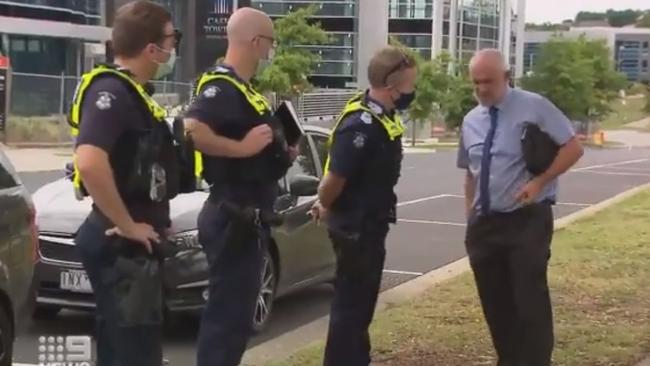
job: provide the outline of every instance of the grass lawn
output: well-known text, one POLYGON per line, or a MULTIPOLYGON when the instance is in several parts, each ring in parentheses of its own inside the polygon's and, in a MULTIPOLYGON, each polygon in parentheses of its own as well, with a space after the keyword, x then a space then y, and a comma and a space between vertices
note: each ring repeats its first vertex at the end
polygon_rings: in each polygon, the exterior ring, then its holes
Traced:
POLYGON ((624 106, 621 99, 614 101, 611 106, 613 110, 604 120, 600 122, 602 129, 612 129, 623 128, 623 125, 640 120, 649 115, 643 111, 646 102, 646 98, 625 98, 626 103, 624 106))
MULTIPOLYGON (((556 232, 550 274, 556 329, 556 344, 553 365, 570 366, 632 366, 650 351, 650 191, 646 191, 593 217, 556 232)), ((424 296, 378 314, 372 328, 375 360, 386 366, 457 366, 492 365, 495 361, 490 339, 485 325, 471 274, 465 274, 433 288, 424 296)), ((322 364, 322 343, 299 352, 287 361, 272 364, 276 366, 314 366, 322 364)))
POLYGON ((15 116, 11 115, 8 119, 7 124, 7 141, 10 143, 24 143, 28 142, 49 143, 58 143, 71 141, 70 134, 70 126, 65 122, 63 117, 54 115, 52 116, 43 116, 29 117, 15 116))

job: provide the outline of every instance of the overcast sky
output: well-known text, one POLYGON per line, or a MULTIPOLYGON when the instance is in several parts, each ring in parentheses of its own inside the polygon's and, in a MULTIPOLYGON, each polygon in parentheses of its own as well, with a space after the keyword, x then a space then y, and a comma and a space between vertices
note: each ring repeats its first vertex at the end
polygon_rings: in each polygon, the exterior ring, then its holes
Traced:
MULTIPOLYGON (((650 8, 650 0, 526 0, 526 22, 542 23, 547 21, 554 22, 559 22, 565 19, 574 19, 576 14, 580 11, 605 11, 610 8, 618 10, 631 8, 634 9, 646 9, 650 8)), ((512 0, 512 4, 516 7, 516 0, 512 0)))

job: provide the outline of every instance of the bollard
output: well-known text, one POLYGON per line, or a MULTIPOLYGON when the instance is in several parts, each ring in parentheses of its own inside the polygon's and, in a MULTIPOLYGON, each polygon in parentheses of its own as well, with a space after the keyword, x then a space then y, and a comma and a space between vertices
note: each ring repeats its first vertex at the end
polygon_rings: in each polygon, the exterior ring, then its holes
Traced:
POLYGON ((592 137, 594 146, 595 145, 600 146, 604 145, 604 131, 598 131, 594 133, 592 137))

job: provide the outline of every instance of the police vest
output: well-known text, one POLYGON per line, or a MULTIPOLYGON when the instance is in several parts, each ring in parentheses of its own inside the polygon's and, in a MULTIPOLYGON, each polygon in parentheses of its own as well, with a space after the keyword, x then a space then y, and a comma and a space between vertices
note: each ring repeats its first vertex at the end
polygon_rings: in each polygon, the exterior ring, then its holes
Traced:
POLYGON ((196 177, 201 176, 210 184, 231 183, 242 183, 266 181, 276 181, 284 176, 291 163, 287 149, 287 145, 282 125, 272 115, 272 108, 266 97, 235 77, 230 70, 224 67, 218 66, 200 75, 194 92, 195 96, 199 95, 202 89, 207 83, 217 80, 224 80, 234 86, 245 98, 249 107, 253 109, 261 122, 268 123, 274 131, 274 141, 258 155, 250 158, 238 159, 210 156, 205 156, 197 151, 195 160, 202 163, 197 165, 196 177), (209 159, 210 163, 205 162, 209 159))
MULTIPOLYGON (((139 99, 141 108, 140 112, 151 124, 150 128, 138 132, 137 137, 129 141, 129 146, 121 146, 120 149, 127 149, 131 155, 130 161, 110 161, 114 171, 118 190, 126 203, 130 201, 151 201, 156 202, 175 197, 178 193, 194 191, 195 187, 182 187, 182 173, 181 158, 184 153, 178 149, 185 144, 174 143, 174 139, 180 138, 173 135, 165 120, 167 113, 146 91, 142 85, 138 83, 127 73, 111 65, 99 65, 83 76, 75 91, 68 119, 73 137, 78 135, 82 116, 82 106, 88 89, 93 82, 103 77, 115 77, 122 81, 132 93, 133 97, 139 99)), ((76 197, 81 200, 88 195, 78 170, 75 156, 73 162, 73 173, 71 177, 76 197)))
MULTIPOLYGON (((384 216, 394 209, 396 199, 393 190, 400 176, 402 153, 401 138, 405 129, 398 114, 393 117, 377 113, 365 103, 363 93, 354 97, 347 103, 335 124, 334 131, 330 136, 328 144, 331 147, 336 137, 336 131, 340 129, 341 122, 352 113, 363 112, 369 113, 375 123, 379 123, 385 133, 385 138, 375 144, 378 148, 361 167, 357 175, 348 182, 347 187, 333 206, 333 211, 360 211, 359 216, 371 215, 384 216)), ((329 173, 330 155, 328 154, 325 167, 325 174, 329 173)))
MULTIPOLYGON (((347 102, 342 112, 337 119, 334 126, 333 133, 331 133, 328 141, 328 145, 331 146, 335 137, 335 132, 338 128, 341 122, 349 115, 356 112, 366 112, 370 114, 374 120, 378 121, 383 127, 387 134, 390 141, 393 141, 397 138, 401 138, 405 130, 405 129, 400 117, 396 115, 392 118, 386 115, 381 116, 376 113, 363 102, 365 93, 360 93, 347 102)), ((325 166, 325 173, 329 171, 330 156, 328 155, 325 166)))

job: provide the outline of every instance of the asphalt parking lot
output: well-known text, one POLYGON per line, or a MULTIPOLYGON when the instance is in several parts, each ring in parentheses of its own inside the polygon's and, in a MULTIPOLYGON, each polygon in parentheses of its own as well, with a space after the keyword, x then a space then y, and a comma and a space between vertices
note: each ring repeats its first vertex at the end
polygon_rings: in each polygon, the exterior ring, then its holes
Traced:
MULTIPOLYGON (((463 243, 464 229, 463 199, 462 194, 463 172, 455 168, 455 151, 446 150, 435 153, 419 154, 408 154, 404 160, 402 177, 397 190, 400 202, 398 210, 399 222, 392 230, 388 238, 386 268, 383 284, 384 290, 461 258, 465 255, 463 243)), ((589 150, 578 165, 562 178, 558 205, 554 208, 557 218, 592 205, 628 189, 650 181, 650 150, 638 149, 633 150, 618 149, 614 150, 589 150)), ((253 340, 251 346, 267 341, 327 314, 329 302, 333 292, 331 286, 325 285, 303 291, 277 301, 269 328, 253 340)), ((38 337, 44 335, 92 334, 93 321, 91 313, 64 311, 56 320, 33 322, 24 333, 19 335, 15 347, 15 363, 37 364, 38 337)), ((165 355, 172 365, 195 365, 195 349, 198 320, 196 316, 189 315, 180 317, 165 330, 165 355)), ((59 177, 61 172, 38 172, 21 174, 25 183, 32 192, 43 184, 59 177)))

